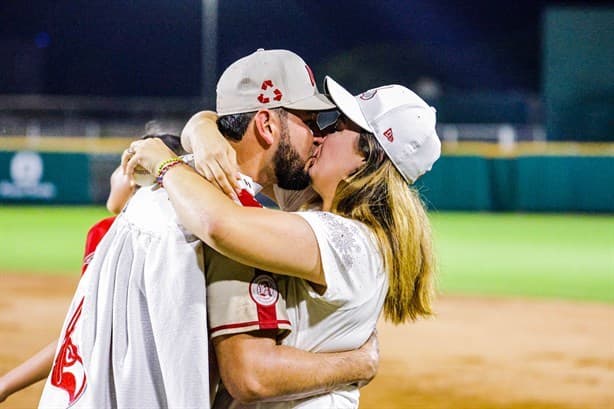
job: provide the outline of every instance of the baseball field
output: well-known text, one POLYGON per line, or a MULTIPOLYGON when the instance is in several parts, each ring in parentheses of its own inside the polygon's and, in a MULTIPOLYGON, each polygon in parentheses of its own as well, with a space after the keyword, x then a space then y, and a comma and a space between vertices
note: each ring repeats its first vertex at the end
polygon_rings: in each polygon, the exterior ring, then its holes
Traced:
MULTIPOLYGON (((439 295, 436 305, 437 317, 398 327, 382 322, 378 327, 381 352, 380 370, 374 381, 363 389, 361 408, 614 408, 614 245, 614 216, 583 215, 446 213, 432 212, 431 217, 439 262, 439 295)), ((85 234, 90 225, 107 214, 102 207, 22 207, 1 206, 0 214, 0 373, 4 373, 57 336, 72 293, 78 281, 85 234)), ((0 407, 13 408, 35 408, 42 387, 40 383, 6 400, 0 407)))

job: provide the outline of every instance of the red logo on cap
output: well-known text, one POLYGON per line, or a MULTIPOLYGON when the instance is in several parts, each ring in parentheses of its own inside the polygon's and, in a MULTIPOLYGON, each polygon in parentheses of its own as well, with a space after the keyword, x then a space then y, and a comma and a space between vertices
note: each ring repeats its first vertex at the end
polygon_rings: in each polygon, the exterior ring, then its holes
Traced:
POLYGON ((305 67, 308 73, 310 80, 312 86, 315 86, 315 78, 313 73, 311 69, 308 65, 305 65, 305 67))
MULTIPOLYGON (((273 80, 264 80, 261 86, 261 89, 265 91, 269 88, 275 87, 272 81, 273 80)), ((273 99, 280 102, 283 96, 282 92, 277 88, 276 88, 272 91, 273 93, 273 99)), ((270 96, 272 95, 267 96, 266 97, 264 93, 261 93, 257 98, 260 103, 265 104, 270 102, 270 96)))
POLYGON ((389 128, 382 134, 390 141, 388 142, 393 142, 394 138, 393 136, 393 132, 391 128, 389 128))

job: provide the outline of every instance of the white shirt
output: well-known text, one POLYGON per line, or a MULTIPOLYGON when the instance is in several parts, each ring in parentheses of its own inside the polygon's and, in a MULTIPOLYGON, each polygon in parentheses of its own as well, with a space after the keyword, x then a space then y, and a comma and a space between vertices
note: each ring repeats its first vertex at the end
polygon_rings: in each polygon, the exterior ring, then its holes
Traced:
MULTIPOLYGON (((375 329, 388 290, 388 280, 383 264, 383 260, 374 234, 362 223, 326 212, 313 211, 296 213, 307 221, 316 235, 327 285, 326 291, 321 296, 304 280, 288 277, 279 279, 279 290, 286 300, 287 314, 293 329, 282 344, 313 352, 335 352, 356 349, 366 341, 375 329)), ((280 409, 285 408, 357 408, 359 401, 359 388, 349 385, 327 394, 285 402, 262 402, 243 406, 235 402, 225 404, 232 408, 280 409)))
POLYGON ((53 378, 48 378, 39 404, 41 408, 165 408, 169 407, 200 408, 209 406, 208 339, 202 242, 184 229, 178 221, 165 190, 144 187, 138 190, 102 240, 78 287, 63 327, 56 355, 64 357, 53 378))

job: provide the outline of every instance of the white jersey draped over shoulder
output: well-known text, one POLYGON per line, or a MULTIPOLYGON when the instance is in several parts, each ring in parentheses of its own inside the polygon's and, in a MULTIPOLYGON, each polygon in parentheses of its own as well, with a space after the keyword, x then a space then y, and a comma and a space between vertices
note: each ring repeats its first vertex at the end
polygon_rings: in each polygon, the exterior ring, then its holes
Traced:
POLYGON ((53 371, 46 381, 39 408, 200 408, 209 407, 209 385, 207 323, 202 242, 182 227, 164 189, 144 187, 139 189, 103 239, 81 280, 62 328, 53 371))

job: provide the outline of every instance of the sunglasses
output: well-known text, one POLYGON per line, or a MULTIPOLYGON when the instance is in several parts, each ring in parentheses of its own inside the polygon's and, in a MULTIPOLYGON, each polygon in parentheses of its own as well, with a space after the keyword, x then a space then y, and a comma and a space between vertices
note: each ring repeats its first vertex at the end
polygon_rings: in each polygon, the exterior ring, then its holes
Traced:
POLYGON ((284 110, 301 120, 306 126, 310 128, 315 135, 320 135, 325 131, 329 132, 331 131, 330 127, 335 125, 340 116, 340 112, 335 110, 329 111, 322 111, 318 112, 314 111, 307 111, 284 108, 284 110))
POLYGON ((317 121, 318 130, 321 131, 328 130, 331 126, 335 126, 338 121, 342 115, 340 111, 336 110, 329 111, 323 111, 318 113, 316 123, 317 121))

